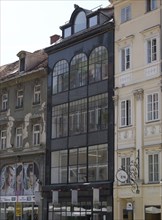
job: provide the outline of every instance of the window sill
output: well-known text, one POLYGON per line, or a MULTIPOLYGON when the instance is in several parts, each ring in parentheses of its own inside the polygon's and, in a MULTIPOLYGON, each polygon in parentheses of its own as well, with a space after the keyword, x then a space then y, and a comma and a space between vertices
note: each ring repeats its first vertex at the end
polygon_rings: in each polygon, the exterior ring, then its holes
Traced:
POLYGON ((33 102, 32 105, 35 106, 40 105, 40 102, 33 102))
POLYGON ((23 108, 23 106, 16 106, 15 109, 18 110, 23 108))
POLYGON ((126 128, 124 129, 129 128, 134 126, 132 125, 131 123, 130 125, 120 126, 119 129, 123 129, 126 128))
POLYGON ((154 120, 146 121, 145 123, 147 124, 159 122, 160 120, 161 119, 156 119, 154 120))

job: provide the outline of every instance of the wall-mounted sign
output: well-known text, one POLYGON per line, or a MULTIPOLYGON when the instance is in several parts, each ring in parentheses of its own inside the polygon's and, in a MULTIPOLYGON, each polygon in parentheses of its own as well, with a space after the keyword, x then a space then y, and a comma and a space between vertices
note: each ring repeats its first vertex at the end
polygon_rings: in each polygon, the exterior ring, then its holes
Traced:
POLYGON ((117 180, 121 182, 122 183, 123 183, 128 179, 128 175, 126 171, 122 169, 119 169, 116 174, 116 176, 117 180))

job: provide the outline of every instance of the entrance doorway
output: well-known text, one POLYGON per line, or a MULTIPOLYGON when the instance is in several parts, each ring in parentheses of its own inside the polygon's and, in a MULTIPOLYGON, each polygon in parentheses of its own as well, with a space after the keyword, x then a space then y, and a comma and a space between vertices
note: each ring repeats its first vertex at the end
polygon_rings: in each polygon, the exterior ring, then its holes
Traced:
POLYGON ((133 210, 129 210, 123 209, 123 220, 133 220, 133 210))

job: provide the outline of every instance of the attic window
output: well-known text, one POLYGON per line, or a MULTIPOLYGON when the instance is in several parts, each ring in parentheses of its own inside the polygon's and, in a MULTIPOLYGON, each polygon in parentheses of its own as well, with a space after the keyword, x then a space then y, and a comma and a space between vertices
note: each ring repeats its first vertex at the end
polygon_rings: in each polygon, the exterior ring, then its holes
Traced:
POLYGON ((25 69, 25 58, 21 58, 20 61, 20 72, 24 71, 25 69))
POLYGON ((67 27, 69 28, 64 29, 64 37, 68 37, 71 36, 71 27, 67 27))
POLYGON ((76 33, 82 30, 86 29, 86 16, 84 12, 82 10, 76 17, 74 25, 74 33, 76 33))
POLYGON ((94 16, 89 18, 89 27, 91 27, 97 25, 97 15, 94 16))

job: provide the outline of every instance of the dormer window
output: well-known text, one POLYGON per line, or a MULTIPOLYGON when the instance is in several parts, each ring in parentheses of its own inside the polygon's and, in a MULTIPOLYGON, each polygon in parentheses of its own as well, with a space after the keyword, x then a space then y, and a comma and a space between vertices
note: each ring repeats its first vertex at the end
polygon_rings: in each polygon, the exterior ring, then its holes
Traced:
POLYGON ((97 15, 94 16, 89 18, 89 27, 91 27, 97 25, 98 21, 97 23, 97 15))
POLYGON ((64 37, 68 37, 71 36, 71 27, 67 27, 69 28, 64 29, 64 37))
POLYGON ((80 12, 79 12, 75 20, 74 27, 74 33, 76 33, 82 30, 86 29, 86 16, 84 12, 82 11, 80 12))
POLYGON ((21 58, 20 61, 20 72, 24 71, 25 69, 25 58, 21 58))

